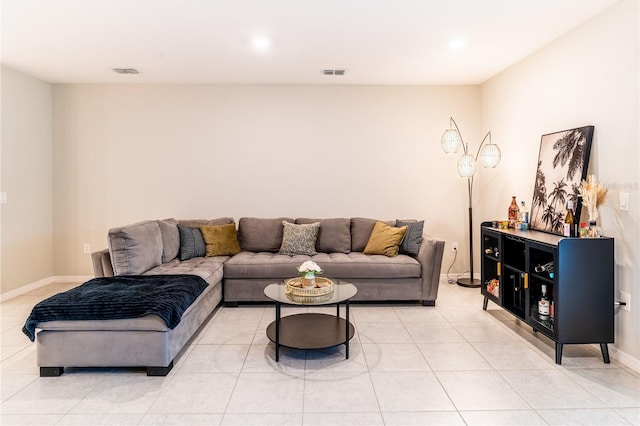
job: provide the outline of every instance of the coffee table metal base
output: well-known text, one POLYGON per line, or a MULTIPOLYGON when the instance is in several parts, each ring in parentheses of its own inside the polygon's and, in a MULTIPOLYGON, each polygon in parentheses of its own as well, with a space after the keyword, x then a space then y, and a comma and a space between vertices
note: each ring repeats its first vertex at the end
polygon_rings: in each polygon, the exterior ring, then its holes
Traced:
POLYGON ((349 341, 355 333, 355 327, 345 319, 333 315, 314 313, 303 313, 279 318, 268 326, 266 333, 268 338, 276 344, 276 362, 279 362, 279 350, 280 346, 303 350, 312 349, 320 349, 332 347, 342 344, 346 345, 346 358, 349 359, 349 341))

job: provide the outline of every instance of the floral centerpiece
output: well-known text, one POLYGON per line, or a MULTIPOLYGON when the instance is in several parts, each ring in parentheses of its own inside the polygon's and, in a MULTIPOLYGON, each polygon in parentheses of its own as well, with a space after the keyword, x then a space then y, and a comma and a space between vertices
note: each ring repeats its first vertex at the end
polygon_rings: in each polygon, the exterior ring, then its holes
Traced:
POLYGON ((298 272, 300 273, 303 278, 303 286, 308 287, 315 286, 315 276, 323 273, 322 269, 315 262, 311 261, 305 261, 304 263, 297 267, 298 272))

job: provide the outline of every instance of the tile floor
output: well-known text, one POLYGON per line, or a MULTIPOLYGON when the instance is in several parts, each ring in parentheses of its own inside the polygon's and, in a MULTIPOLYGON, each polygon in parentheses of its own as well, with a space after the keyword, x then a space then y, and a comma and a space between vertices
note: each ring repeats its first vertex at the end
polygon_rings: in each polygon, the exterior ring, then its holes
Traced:
MULTIPOLYGON (((367 425, 602 424, 613 425, 640 424, 640 374, 614 362, 606 366, 594 348, 580 345, 566 347, 562 367, 553 363, 553 344, 490 303, 488 312, 481 310, 482 300, 478 290, 442 283, 436 308, 413 305, 352 305, 352 318, 356 328, 349 361, 344 359, 344 347, 318 351, 283 350, 280 363, 274 363, 274 349, 265 336, 265 328, 274 318, 273 306, 253 306, 219 309, 181 353, 172 372, 166 377, 147 377, 142 369, 67 369, 61 378, 39 378, 33 344, 19 331, 32 306, 40 300, 74 285, 56 283, 0 304, 1 381, 0 420, 1 425, 254 425, 367 425)), ((283 308, 283 315, 307 310, 296 308, 283 308)))

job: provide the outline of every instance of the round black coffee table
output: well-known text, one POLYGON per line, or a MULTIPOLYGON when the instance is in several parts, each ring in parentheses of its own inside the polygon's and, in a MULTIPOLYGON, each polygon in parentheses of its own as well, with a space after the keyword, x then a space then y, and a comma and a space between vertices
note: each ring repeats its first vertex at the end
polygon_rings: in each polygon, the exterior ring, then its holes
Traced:
POLYGON ((275 343, 275 361, 279 362, 279 352, 280 346, 303 350, 312 349, 321 349, 345 344, 346 358, 349 359, 349 342, 356 330, 349 320, 349 300, 357 294, 357 289, 353 284, 334 280, 334 290, 330 297, 306 297, 303 302, 293 300, 285 291, 285 283, 269 284, 264 290, 265 296, 275 302, 275 321, 268 326, 266 332, 268 338, 275 343), (316 313, 304 313, 281 317, 281 308, 282 304, 300 306, 311 306, 336 305, 336 315, 316 313), (345 319, 340 318, 340 303, 345 305, 345 319))

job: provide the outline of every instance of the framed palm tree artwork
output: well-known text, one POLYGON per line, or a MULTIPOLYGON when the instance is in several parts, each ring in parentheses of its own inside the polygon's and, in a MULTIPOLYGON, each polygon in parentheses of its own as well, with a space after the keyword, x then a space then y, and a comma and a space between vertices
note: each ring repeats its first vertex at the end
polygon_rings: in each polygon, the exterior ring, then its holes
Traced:
POLYGON ((564 221, 567 211, 568 202, 572 200, 576 220, 580 219, 581 204, 578 189, 582 180, 586 178, 592 140, 594 130, 594 126, 587 126, 543 135, 541 141, 530 218, 530 228, 550 233, 562 235, 564 221))

